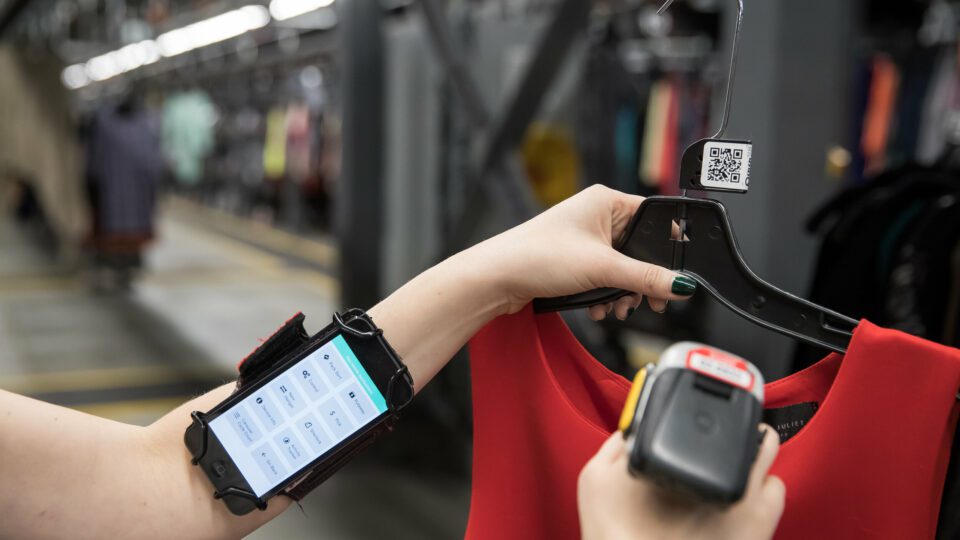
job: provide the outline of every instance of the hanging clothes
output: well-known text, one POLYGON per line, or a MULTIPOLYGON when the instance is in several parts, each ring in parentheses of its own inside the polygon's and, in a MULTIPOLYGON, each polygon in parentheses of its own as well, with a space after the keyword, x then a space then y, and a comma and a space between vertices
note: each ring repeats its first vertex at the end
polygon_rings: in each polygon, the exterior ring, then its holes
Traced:
POLYGON ((938 56, 935 50, 924 48, 912 51, 908 54, 902 68, 903 72, 896 108, 896 122, 895 129, 891 136, 887 151, 889 162, 896 165, 913 161, 917 153, 918 141, 924 117, 925 99, 928 93, 932 75, 936 65, 938 56))
POLYGON ((644 184, 653 188, 658 188, 660 184, 666 132, 670 111, 671 91, 670 82, 664 78, 654 83, 651 89, 644 130, 639 176, 644 184))
MULTIPOLYGON (((820 406, 810 422, 783 444, 771 472, 785 481, 787 496, 784 514, 774 538, 780 539, 839 538, 933 538, 936 528, 939 502, 958 413, 956 394, 960 384, 960 351, 861 321, 845 356, 830 354, 813 367, 765 386, 766 407, 779 408, 801 403, 816 403, 820 406)), ((630 382, 606 369, 588 354, 556 314, 535 315, 530 305, 515 315, 498 318, 478 333, 470 343, 474 412, 474 447, 471 507, 466 537, 473 538, 580 538, 575 488, 579 471, 615 428, 630 382)))
MULTIPOLYGON (((844 190, 822 206, 808 221, 806 229, 822 238, 809 297, 811 301, 856 318, 867 318, 885 326, 892 326, 938 342, 942 342, 941 327, 951 314, 943 301, 949 279, 942 276, 939 281, 921 280, 923 288, 912 287, 921 266, 934 276, 950 275, 949 262, 936 251, 948 253, 956 241, 960 241, 960 226, 946 222, 936 233, 937 243, 918 243, 925 233, 921 226, 942 197, 960 197, 960 177, 949 169, 908 165, 887 172, 862 185, 844 190), (915 323, 921 319, 925 321, 919 328, 915 323)), ((807 367, 817 359, 817 350, 799 345, 793 366, 795 371, 807 367)))
POLYGON ((916 158, 919 163, 926 165, 932 165, 942 156, 947 145, 947 141, 945 129, 945 113, 957 105, 958 87, 959 79, 957 61, 957 52, 955 47, 950 47, 942 50, 936 66, 933 70, 923 106, 922 121, 918 138, 916 158))
POLYGON ((139 251, 140 245, 153 237, 156 193, 163 176, 163 157, 160 144, 158 119, 144 107, 134 105, 115 107, 111 105, 100 109, 91 122, 87 144, 87 176, 94 216, 94 237, 101 248, 139 251))
POLYGON ((662 195, 679 195, 679 166, 680 154, 679 143, 680 101, 680 82, 672 76, 669 80, 669 88, 666 100, 666 114, 662 137, 663 139, 657 178, 658 191, 662 195))
POLYGON ((626 71, 617 48, 617 41, 612 39, 592 45, 587 48, 584 70, 579 91, 576 125, 574 131, 576 146, 581 162, 581 175, 589 182, 599 182, 621 191, 635 194, 641 191, 637 176, 640 146, 649 81, 637 78, 626 71))
POLYGON ((873 59, 871 87, 867 111, 864 120, 864 125, 861 146, 866 162, 865 171, 868 175, 875 174, 883 170, 887 162, 887 156, 886 152, 891 130, 895 119, 895 107, 900 81, 899 69, 892 59, 885 55, 879 53, 873 59))
POLYGON ((215 128, 218 118, 217 110, 207 94, 199 89, 186 92, 174 94, 166 99, 163 110, 162 145, 174 177, 183 186, 197 186, 203 178, 205 160, 214 149, 215 137, 215 128))
POLYGON ((639 137, 639 117, 636 104, 631 101, 622 105, 617 111, 615 118, 614 138, 615 180, 612 185, 615 189, 627 193, 636 193, 638 189, 636 173, 638 161, 639 137))
POLYGON ((311 175, 312 132, 311 127, 311 114, 307 104, 290 104, 287 109, 285 121, 286 135, 286 169, 289 177, 298 183, 303 183, 311 175))
POLYGON ((286 172, 286 149, 287 138, 286 115, 285 109, 277 107, 270 110, 267 115, 265 138, 263 153, 263 166, 264 174, 267 180, 276 181, 282 178, 286 172))

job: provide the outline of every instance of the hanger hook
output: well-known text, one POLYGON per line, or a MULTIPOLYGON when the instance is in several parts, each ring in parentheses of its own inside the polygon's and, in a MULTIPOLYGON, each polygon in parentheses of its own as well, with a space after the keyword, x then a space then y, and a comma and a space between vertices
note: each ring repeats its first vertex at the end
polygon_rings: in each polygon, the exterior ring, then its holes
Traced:
MULTIPOLYGON (((732 97, 732 92, 737 62, 744 6, 743 0, 737 0, 737 14, 735 32, 732 45, 730 62, 728 70, 722 119, 719 129, 711 138, 716 139, 722 137, 726 130, 729 119, 732 97)), ((658 10, 658 14, 663 14, 675 0, 666 0, 658 10)))

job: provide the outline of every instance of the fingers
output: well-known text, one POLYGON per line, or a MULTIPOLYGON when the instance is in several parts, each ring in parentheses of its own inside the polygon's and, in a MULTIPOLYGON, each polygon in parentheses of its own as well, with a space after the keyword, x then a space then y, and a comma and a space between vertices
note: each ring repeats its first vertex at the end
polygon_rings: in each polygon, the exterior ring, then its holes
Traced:
POLYGON ((785 505, 786 488, 782 480, 775 476, 770 476, 769 472, 779 451, 780 441, 776 431, 769 426, 761 424, 761 430, 764 430, 764 437, 758 450, 758 454, 751 470, 747 491, 744 498, 738 505, 746 513, 747 519, 753 523, 752 527, 761 538, 769 538, 774 535, 785 505))
POLYGON ((752 492, 757 491, 762 489, 770 469, 773 464, 779 450, 780 442, 776 431, 768 425, 762 424, 760 428, 765 430, 765 434, 750 474, 748 482, 748 491, 752 492))
POLYGON ((642 297, 637 295, 629 295, 619 299, 615 302, 613 310, 617 318, 621 320, 626 320, 641 303, 642 297))
MULTIPOLYGON (((597 321, 603 320, 607 316, 612 313, 620 320, 625 320, 629 318, 642 302, 643 296, 634 294, 623 297, 612 303, 600 304, 589 308, 588 313, 591 319, 597 321)), ((651 310, 657 313, 664 313, 668 304, 667 300, 656 298, 648 297, 647 302, 651 310)))
POLYGON ((594 458, 603 463, 611 463, 616 462, 619 458, 625 454, 625 443, 621 431, 615 431, 604 443, 594 458))
POLYGON ((640 261, 619 253, 613 252, 607 262, 604 274, 604 286, 613 287, 628 290, 651 298, 667 300, 683 300, 689 298, 696 290, 696 281, 689 277, 669 270, 665 268, 640 261))
POLYGON ((589 307, 588 313, 591 319, 595 321, 602 321, 611 310, 613 305, 614 304, 609 303, 605 304, 600 304, 589 307))
POLYGON ((657 313, 664 313, 668 304, 666 300, 648 297, 647 300, 649 306, 651 310, 657 313))
POLYGON ((624 231, 645 198, 641 196, 627 194, 613 190, 606 190, 605 195, 613 198, 611 222, 612 234, 614 239, 618 238, 624 231))
POLYGON ((762 486, 761 497, 764 503, 771 513, 771 517, 774 523, 778 522, 784 509, 785 503, 786 488, 784 483, 779 477, 770 475, 766 477, 762 486))

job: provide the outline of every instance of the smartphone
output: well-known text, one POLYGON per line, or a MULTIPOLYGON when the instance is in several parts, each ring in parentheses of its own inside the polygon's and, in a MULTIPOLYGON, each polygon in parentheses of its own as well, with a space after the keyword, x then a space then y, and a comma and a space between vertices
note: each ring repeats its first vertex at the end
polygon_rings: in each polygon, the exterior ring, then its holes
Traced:
MULTIPOLYGON (((204 415, 208 434, 196 422, 186 431, 185 440, 193 455, 203 454, 198 462, 220 494, 244 490, 264 502, 330 459, 335 460, 339 450, 346 448, 380 424, 388 414, 387 389, 390 378, 396 374, 397 367, 376 340, 361 338, 338 331, 286 359, 259 380, 238 392, 204 415), (206 437, 206 449, 202 449, 206 437)), ((250 497, 224 496, 224 501, 233 513, 243 516, 258 505, 250 497)))

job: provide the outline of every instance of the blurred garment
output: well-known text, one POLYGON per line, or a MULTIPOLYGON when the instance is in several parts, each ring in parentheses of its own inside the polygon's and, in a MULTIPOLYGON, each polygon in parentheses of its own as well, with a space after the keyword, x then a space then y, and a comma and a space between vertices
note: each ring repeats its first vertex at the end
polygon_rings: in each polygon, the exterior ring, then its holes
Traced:
POLYGON ((643 183, 651 187, 658 187, 661 183, 665 139, 670 112, 671 92, 671 83, 664 78, 655 82, 651 89, 644 131, 644 138, 642 145, 641 161, 639 167, 639 175, 643 183))
POLYGON ((76 127, 69 112, 69 96, 59 78, 64 64, 53 55, 37 50, 27 55, 11 46, 0 46, 0 160, 0 183, 9 178, 15 178, 27 182, 35 193, 47 222, 61 242, 61 249, 79 246, 88 221, 82 181, 82 154, 76 133, 76 127))
POLYGON ((291 104, 287 109, 285 125, 286 131, 286 166, 287 172, 291 179, 298 183, 303 183, 311 173, 312 135, 310 109, 304 104, 291 104))
POLYGON ((214 148, 214 130, 218 117, 217 110, 206 93, 198 89, 187 92, 172 95, 166 99, 163 112, 162 145, 164 153, 169 161, 174 176, 182 185, 193 186, 199 184, 203 176, 205 160, 214 148))
POLYGON ((87 175, 94 211, 95 237, 99 246, 120 242, 124 244, 132 241, 135 247, 152 237, 156 192, 161 180, 163 171, 163 157, 160 143, 158 119, 142 107, 125 106, 120 108, 109 106, 101 109, 95 116, 90 127, 87 148, 87 175))
POLYGON ((948 145, 946 123, 947 112, 958 108, 958 84, 960 80, 957 64, 957 53, 955 47, 949 47, 941 51, 937 64, 932 72, 928 90, 923 106, 923 118, 918 137, 917 159, 920 163, 928 165, 935 163, 942 155, 948 145))
POLYGON ((284 175, 286 170, 287 120, 286 110, 282 108, 275 108, 270 110, 267 116, 265 140, 263 155, 263 168, 265 177, 269 180, 280 180, 284 175))
POLYGON ((873 74, 870 92, 868 109, 865 116, 861 147, 866 161, 865 170, 868 174, 876 174, 883 170, 887 163, 887 147, 896 114, 895 106, 899 90, 900 80, 900 69, 887 55, 879 54, 873 58, 873 74))
POLYGON ((666 117, 663 134, 662 153, 660 160, 658 184, 660 194, 669 195, 679 195, 679 156, 678 145, 680 110, 680 84, 674 77, 669 80, 669 88, 666 117))

